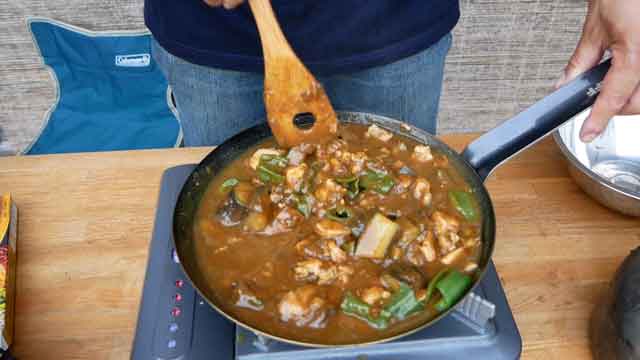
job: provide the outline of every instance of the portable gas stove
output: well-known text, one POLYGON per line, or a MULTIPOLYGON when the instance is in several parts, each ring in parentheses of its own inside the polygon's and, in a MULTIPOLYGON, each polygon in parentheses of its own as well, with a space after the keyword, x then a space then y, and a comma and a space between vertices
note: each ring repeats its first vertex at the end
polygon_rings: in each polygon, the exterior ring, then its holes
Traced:
POLYGON ((314 360, 351 359, 358 360, 465 359, 469 358, 498 360, 519 358, 522 346, 520 336, 493 264, 488 269, 481 284, 449 315, 428 328, 391 342, 356 347, 320 348, 302 347, 280 342, 259 336, 231 322, 219 314, 198 295, 183 273, 172 245, 172 218, 174 205, 183 183, 196 165, 185 165, 167 169, 163 175, 139 314, 131 358, 137 360, 183 360, 218 359, 256 360, 295 359, 314 360))

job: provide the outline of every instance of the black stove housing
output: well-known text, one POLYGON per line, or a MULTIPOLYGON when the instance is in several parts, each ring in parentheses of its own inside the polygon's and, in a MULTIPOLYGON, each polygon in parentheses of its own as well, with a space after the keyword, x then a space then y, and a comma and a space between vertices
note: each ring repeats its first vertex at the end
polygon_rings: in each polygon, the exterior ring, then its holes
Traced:
POLYGON ((394 341, 379 344, 353 347, 315 348, 297 346, 264 338, 234 324, 219 314, 201 298, 191 285, 181 269, 171 241, 173 208, 183 184, 196 165, 183 165, 167 169, 163 174, 138 319, 131 357, 135 360, 198 360, 203 359, 272 360, 279 359, 329 360, 336 359, 379 360, 400 359, 404 360, 421 359, 475 359, 508 360, 520 358, 522 345, 520 336, 493 264, 489 266, 482 282, 470 296, 449 315, 428 328, 394 341))

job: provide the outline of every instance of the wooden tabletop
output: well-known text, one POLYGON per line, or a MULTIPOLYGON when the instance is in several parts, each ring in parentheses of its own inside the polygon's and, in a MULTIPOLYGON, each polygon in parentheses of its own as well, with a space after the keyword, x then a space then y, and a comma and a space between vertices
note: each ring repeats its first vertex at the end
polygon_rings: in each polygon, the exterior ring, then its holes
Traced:
MULTIPOLYGON (((165 168, 180 164, 198 162, 210 148, 181 149, 0 158, 0 191, 11 191, 19 209, 19 223, 15 353, 19 359, 125 359, 129 357, 137 315, 160 179, 165 168)), ((523 339, 523 359, 589 359, 588 322, 592 310, 620 262, 640 241, 640 221, 607 210, 585 195, 569 178, 564 161, 551 140, 545 140, 511 160, 492 175, 488 184, 497 214, 497 242, 494 259, 523 339)), ((444 136, 445 140, 459 150, 472 139, 472 135, 444 136)))

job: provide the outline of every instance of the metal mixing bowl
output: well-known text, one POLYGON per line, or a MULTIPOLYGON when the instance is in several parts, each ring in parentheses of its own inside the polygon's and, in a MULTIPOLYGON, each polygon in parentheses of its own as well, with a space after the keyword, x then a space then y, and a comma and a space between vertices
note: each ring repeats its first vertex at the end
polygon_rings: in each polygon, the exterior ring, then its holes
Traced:
POLYGON ((627 215, 640 216, 640 118, 636 116, 619 116, 612 118, 606 131, 591 143, 585 144, 579 139, 579 130, 590 111, 586 110, 576 116, 557 130, 553 136, 557 144, 568 160, 570 174, 583 190, 602 204, 627 215))

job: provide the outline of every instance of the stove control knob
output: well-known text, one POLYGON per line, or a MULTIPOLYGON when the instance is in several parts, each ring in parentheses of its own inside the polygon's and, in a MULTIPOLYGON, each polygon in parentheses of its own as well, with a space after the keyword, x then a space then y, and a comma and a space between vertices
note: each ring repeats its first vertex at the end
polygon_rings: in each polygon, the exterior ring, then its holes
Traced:
POLYGON ((181 294, 180 293, 176 293, 174 297, 174 300, 177 302, 181 302, 183 298, 181 294))
POLYGON ((178 279, 177 281, 176 279, 175 285, 176 287, 181 288, 184 286, 184 280, 180 279, 178 279))
POLYGON ((170 350, 171 349, 175 348, 177 344, 176 341, 177 340, 172 339, 168 341, 167 346, 170 350))

